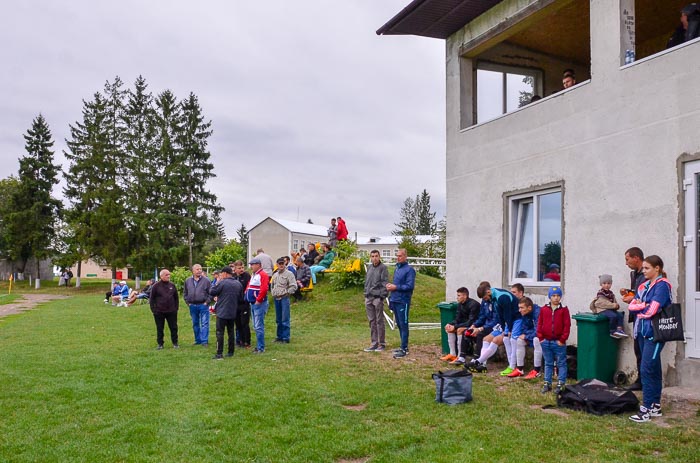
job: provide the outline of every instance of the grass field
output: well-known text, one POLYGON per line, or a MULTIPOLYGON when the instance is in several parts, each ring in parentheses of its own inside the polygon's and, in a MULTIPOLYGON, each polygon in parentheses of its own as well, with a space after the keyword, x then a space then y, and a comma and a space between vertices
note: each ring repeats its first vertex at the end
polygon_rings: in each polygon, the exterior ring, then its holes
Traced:
MULTIPOLYGON (((553 414, 544 412, 541 406, 554 403, 553 395, 541 396, 538 384, 486 375, 474 377, 474 402, 453 407, 435 403, 431 373, 446 366, 438 361, 440 337, 439 330, 412 331, 409 359, 393 360, 390 353, 363 353, 369 337, 361 294, 358 290, 331 291, 326 280, 318 283, 309 301, 292 305, 292 342, 288 345, 271 344, 275 328, 273 308, 267 316, 268 351, 259 357, 240 349, 233 358, 212 362, 214 332, 208 350, 194 345, 188 311, 179 311, 181 350, 171 349, 166 328, 166 350, 155 351, 155 326, 147 305, 120 309, 101 302, 108 282, 90 283, 79 290, 50 287, 49 291, 72 296, 5 319, 0 326, 0 462, 190 462, 194 461, 329 462, 577 461, 688 462, 700 460, 700 419, 696 416, 665 420, 665 425, 631 423, 626 416, 597 417, 575 412, 553 414)), ((419 276, 410 321, 440 321, 436 304, 444 298, 444 281, 419 276)), ((398 345, 398 332, 387 332, 390 348, 398 345)))

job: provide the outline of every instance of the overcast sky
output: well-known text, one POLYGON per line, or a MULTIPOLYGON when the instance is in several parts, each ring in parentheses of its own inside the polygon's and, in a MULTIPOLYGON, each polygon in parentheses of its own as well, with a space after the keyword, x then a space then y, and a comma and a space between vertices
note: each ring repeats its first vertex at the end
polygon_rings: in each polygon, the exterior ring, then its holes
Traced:
POLYGON ((243 222, 249 229, 267 216, 325 224, 336 214, 345 217, 351 233, 387 235, 391 232, 404 199, 426 189, 431 195, 433 208, 441 218, 445 210, 445 114, 444 41, 410 36, 376 36, 375 31, 411 1, 407 0, 307 0, 125 1, 73 0, 65 2, 25 0, 4 3, 0 31, 0 179, 18 172, 18 158, 25 153, 23 135, 40 112, 47 120, 54 136, 57 161, 66 167, 63 155, 69 125, 81 119, 82 99, 89 100, 118 74, 130 89, 138 75, 144 75, 153 94, 170 88, 180 99, 194 91, 214 129, 209 145, 217 176, 209 185, 225 209, 223 219, 229 238, 243 222))

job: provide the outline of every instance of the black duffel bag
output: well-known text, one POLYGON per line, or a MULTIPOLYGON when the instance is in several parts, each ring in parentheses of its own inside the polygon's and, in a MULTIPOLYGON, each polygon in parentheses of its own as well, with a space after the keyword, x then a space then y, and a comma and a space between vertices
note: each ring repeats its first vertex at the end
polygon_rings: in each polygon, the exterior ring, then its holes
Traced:
POLYGON ((451 370, 444 372, 439 371, 431 375, 435 382, 436 388, 436 402, 452 405, 468 402, 472 400, 472 376, 471 372, 465 369, 451 370))
POLYGON ((616 414, 635 411, 639 410, 639 401, 633 392, 615 386, 596 379, 587 379, 573 385, 568 385, 557 395, 557 406, 585 412, 597 415, 616 414))

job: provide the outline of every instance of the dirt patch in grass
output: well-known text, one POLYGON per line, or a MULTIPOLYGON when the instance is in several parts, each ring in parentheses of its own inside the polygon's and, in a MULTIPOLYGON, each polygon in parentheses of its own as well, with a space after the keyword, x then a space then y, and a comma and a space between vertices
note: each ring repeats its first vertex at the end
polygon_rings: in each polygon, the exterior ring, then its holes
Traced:
POLYGON ((352 459, 341 459, 337 460, 337 463, 366 463, 371 458, 367 457, 362 457, 364 458, 352 459))
POLYGON ((0 306, 0 317, 2 317, 13 314, 17 314, 34 308, 39 304, 59 299, 66 299, 68 296, 49 294, 23 294, 23 299, 7 304, 0 306))
POLYGON ((366 408, 366 404, 359 404, 357 405, 343 405, 344 408, 348 410, 355 411, 361 411, 365 409, 366 408))

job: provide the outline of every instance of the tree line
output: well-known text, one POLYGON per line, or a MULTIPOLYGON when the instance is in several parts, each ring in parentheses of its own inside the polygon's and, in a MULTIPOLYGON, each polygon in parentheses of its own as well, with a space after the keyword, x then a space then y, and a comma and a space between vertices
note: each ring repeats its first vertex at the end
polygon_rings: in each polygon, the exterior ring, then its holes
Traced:
POLYGON ((215 176, 207 141, 212 134, 211 121, 206 120, 196 95, 192 93, 180 101, 170 89, 155 95, 149 91, 145 78, 138 76, 132 88, 126 88, 118 76, 87 100, 83 100, 82 117, 70 126, 64 155, 69 164, 64 172, 54 161, 53 139, 46 119, 40 113, 24 136, 26 154, 20 158, 18 177, 11 176, 0 181, 0 256, 16 262, 16 271, 24 272, 27 261, 33 257, 38 261, 50 257, 57 266, 68 266, 92 258, 116 269, 129 265, 137 272, 188 264, 224 243, 225 237, 220 215, 223 209, 206 183, 215 176), (65 182, 65 205, 51 194, 61 175, 65 182))

